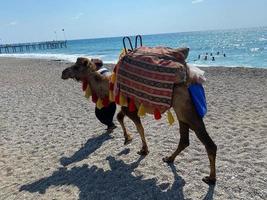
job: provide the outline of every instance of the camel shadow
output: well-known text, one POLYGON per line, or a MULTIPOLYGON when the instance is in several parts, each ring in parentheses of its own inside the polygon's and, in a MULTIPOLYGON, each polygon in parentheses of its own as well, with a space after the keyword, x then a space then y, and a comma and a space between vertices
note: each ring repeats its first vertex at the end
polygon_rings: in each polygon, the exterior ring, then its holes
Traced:
MULTIPOLYGON (((127 164, 120 160, 116 160, 113 156, 109 156, 105 159, 109 162, 110 170, 105 171, 101 168, 94 166, 89 167, 86 163, 82 166, 74 167, 70 169, 63 167, 54 172, 51 176, 42 178, 32 183, 23 185, 20 187, 19 191, 27 191, 33 193, 45 194, 47 189, 52 186, 66 186, 70 185, 75 186, 79 189, 79 200, 96 199, 114 199, 118 200, 127 199, 176 199, 180 200, 184 199, 183 189, 185 182, 178 174, 174 164, 169 164, 174 177, 174 181, 170 187, 170 183, 165 183, 158 185, 156 178, 144 179, 142 175, 138 176, 133 175, 140 163, 145 157, 139 157, 139 159, 133 163, 127 164)), ((108 134, 103 134, 99 136, 88 140, 85 145, 70 157, 63 157, 59 160, 63 166, 83 160, 96 150, 106 141, 113 138, 108 134)), ((213 199, 214 186, 210 186, 208 191, 204 199, 209 200, 213 199)), ((131 150, 127 148, 117 154, 119 156, 128 154, 131 150)))
POLYGON ((99 148, 101 147, 101 146, 104 142, 113 138, 109 133, 104 133, 94 138, 88 139, 88 140, 83 147, 82 147, 70 157, 63 157, 59 160, 62 166, 66 166, 72 163, 78 162, 82 160, 87 158, 88 156, 99 148))
POLYGON ((20 191, 27 191, 33 193, 37 192, 43 195, 50 186, 66 186, 70 185, 78 187, 79 191, 79 200, 94 199, 114 199, 118 200, 129 199, 184 199, 183 188, 185 181, 177 174, 174 166, 171 168, 174 174, 175 181, 170 188, 168 184, 157 185, 157 181, 155 178, 147 179, 143 179, 143 176, 134 176, 133 174, 135 169, 136 169, 143 158, 142 156, 136 161, 130 164, 126 164, 121 160, 117 160, 111 156, 106 157, 110 166, 110 170, 105 171, 102 169, 95 166, 90 167, 86 164, 78 167, 73 167, 69 170, 63 167, 54 172, 51 176, 43 178, 32 183, 21 186, 20 191))

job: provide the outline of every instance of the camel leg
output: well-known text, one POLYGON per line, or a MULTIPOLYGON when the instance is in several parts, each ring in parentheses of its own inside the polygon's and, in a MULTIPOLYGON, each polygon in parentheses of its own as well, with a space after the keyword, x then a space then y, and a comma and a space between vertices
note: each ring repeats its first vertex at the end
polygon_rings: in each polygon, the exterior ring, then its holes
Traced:
POLYGON ((215 165, 216 159, 217 146, 216 145, 210 137, 207 132, 203 121, 204 120, 200 119, 198 124, 194 125, 192 125, 192 128, 195 132, 200 141, 203 143, 207 152, 210 164, 210 175, 201 179, 206 183, 212 185, 214 185, 216 182, 216 169, 215 165))
POLYGON ((125 115, 122 110, 117 114, 117 119, 119 122, 123 130, 124 138, 125 138, 124 145, 125 145, 129 144, 132 140, 132 136, 128 133, 124 124, 124 119, 125 115))
POLYGON ((140 118, 137 114, 137 111, 133 112, 129 112, 127 108, 122 107, 123 112, 133 121, 141 138, 142 142, 142 147, 140 151, 138 151, 138 154, 141 155, 147 155, 149 153, 145 137, 144 133, 144 129, 141 122, 140 118))
POLYGON ((178 147, 176 150, 171 156, 163 158, 163 161, 169 163, 175 162, 174 161, 177 155, 179 155, 179 153, 183 151, 185 148, 189 146, 189 125, 188 125, 185 123, 181 121, 179 121, 180 135, 180 139, 178 147))
POLYGON ((210 168, 210 174, 209 176, 202 179, 205 183, 210 184, 215 184, 216 180, 216 173, 215 164, 217 147, 208 134, 205 127, 203 120, 198 115, 192 102, 187 86, 183 86, 174 88, 173 107, 178 119, 189 125, 189 128, 193 130, 196 134, 199 139, 204 145, 206 149, 209 158, 210 168))

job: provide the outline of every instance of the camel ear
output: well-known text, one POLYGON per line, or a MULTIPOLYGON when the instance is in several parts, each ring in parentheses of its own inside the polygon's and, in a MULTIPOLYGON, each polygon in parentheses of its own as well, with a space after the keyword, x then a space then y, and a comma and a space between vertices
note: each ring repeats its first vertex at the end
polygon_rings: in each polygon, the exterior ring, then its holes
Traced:
POLYGON ((83 59, 82 57, 78 57, 76 61, 76 64, 81 64, 83 59))
POLYGON ((89 59, 87 58, 82 57, 78 57, 76 61, 76 64, 80 65, 87 66, 89 62, 89 59))
POLYGON ((103 65, 103 61, 99 59, 95 58, 97 59, 91 59, 91 63, 92 61, 97 67, 99 70, 103 65))
POLYGON ((83 62, 84 67, 85 66, 88 66, 89 62, 89 59, 85 58, 83 62))
POLYGON ((189 51, 191 49, 187 48, 177 48, 177 50, 183 54, 185 59, 188 57, 189 51))

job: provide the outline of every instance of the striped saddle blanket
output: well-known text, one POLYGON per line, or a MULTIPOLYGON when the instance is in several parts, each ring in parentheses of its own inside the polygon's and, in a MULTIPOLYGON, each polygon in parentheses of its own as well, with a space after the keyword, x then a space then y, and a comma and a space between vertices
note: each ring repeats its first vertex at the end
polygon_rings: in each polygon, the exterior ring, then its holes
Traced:
POLYGON ((128 98, 134 98, 136 102, 142 103, 145 107, 156 108, 162 111, 165 111, 171 107, 174 84, 182 83, 186 81, 187 69, 185 61, 188 54, 189 48, 184 48, 174 49, 166 47, 141 47, 129 52, 124 56, 123 56, 117 65, 115 71, 117 79, 116 84, 117 92, 118 92, 128 98))

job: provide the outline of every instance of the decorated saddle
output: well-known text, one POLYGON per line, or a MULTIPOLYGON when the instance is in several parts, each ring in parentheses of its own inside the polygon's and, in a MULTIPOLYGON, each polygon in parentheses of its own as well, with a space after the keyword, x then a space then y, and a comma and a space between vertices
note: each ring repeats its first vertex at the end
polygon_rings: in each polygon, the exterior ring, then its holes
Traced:
MULTIPOLYGON (((181 48, 175 49, 167 47, 144 47, 142 46, 129 51, 125 50, 113 72, 110 84, 110 93, 111 99, 114 99, 116 103, 122 106, 128 106, 130 111, 135 111, 135 105, 139 105, 138 112, 138 116, 144 116, 146 109, 153 110, 155 119, 160 119, 163 112, 170 109, 172 102, 174 84, 185 83, 187 76, 187 68, 185 62, 189 49, 187 48, 181 48)), ((170 115, 169 111, 167 115, 170 115)))

